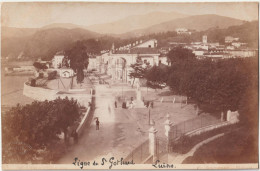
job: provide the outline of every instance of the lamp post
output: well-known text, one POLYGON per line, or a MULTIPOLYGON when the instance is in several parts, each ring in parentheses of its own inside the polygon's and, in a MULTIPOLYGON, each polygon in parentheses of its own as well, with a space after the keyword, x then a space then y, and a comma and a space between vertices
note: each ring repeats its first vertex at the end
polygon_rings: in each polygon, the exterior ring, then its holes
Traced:
POLYGON ((150 125, 150 105, 149 103, 148 110, 148 125, 150 125))

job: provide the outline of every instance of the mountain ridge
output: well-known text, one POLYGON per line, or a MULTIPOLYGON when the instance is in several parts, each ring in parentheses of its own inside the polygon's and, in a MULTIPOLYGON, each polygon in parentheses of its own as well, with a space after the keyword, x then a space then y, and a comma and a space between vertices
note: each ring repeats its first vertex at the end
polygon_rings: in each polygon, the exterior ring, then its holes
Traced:
POLYGON ((142 36, 146 34, 150 34, 162 32, 173 31, 177 28, 181 28, 182 27, 198 31, 201 31, 216 27, 223 28, 227 28, 234 25, 239 25, 244 23, 245 21, 223 16, 212 14, 207 14, 205 15, 196 15, 183 18, 180 18, 165 22, 148 27, 144 29, 140 29, 125 33, 120 35, 121 37, 130 38, 128 37, 138 36, 142 36))

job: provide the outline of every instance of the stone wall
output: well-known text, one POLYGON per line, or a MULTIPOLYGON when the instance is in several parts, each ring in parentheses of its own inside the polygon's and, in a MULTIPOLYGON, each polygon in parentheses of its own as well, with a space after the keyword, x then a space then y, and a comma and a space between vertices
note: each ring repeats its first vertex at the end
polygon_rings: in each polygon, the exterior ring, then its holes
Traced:
POLYGON ((91 107, 88 107, 88 108, 84 116, 81 121, 80 125, 77 127, 76 131, 79 136, 81 136, 85 126, 86 126, 86 123, 89 117, 91 107))
POLYGON ((194 130, 185 134, 185 135, 190 136, 199 135, 205 132, 206 132, 222 127, 233 124, 227 121, 225 122, 223 122, 211 125, 201 128, 194 130))

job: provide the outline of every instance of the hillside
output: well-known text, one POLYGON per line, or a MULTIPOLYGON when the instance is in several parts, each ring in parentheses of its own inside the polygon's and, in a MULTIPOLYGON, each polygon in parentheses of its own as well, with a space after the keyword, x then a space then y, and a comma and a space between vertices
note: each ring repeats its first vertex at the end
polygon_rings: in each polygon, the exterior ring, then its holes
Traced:
POLYGON ((240 25, 232 26, 229 27, 224 29, 217 28, 211 29, 207 29, 209 30, 194 33, 191 37, 190 35, 190 41, 201 41, 202 35, 207 35, 208 37, 208 41, 211 42, 217 42, 224 43, 225 37, 227 36, 238 37, 242 43, 243 42, 248 43, 248 46, 254 48, 258 48, 258 32, 259 28, 258 21, 254 21, 250 22, 246 22, 240 25))
POLYGON ((130 16, 114 22, 102 24, 98 24, 86 27, 86 29, 100 33, 111 34, 119 34, 131 31, 137 29, 141 29, 157 24, 167 21, 173 20, 173 19, 186 17, 189 15, 173 12, 165 13, 167 12, 153 12, 143 15, 138 15, 130 16))
POLYGON ((7 27, 1 27, 1 36, 5 38, 8 37, 24 37, 33 35, 33 34, 40 29, 36 28, 23 28, 7 27))
POLYGON ((69 47, 71 43, 76 42, 74 41, 99 37, 100 35, 97 33, 82 29, 78 28, 72 29, 57 28, 53 28, 51 29, 46 29, 40 30, 36 32, 32 35, 25 37, 15 37, 3 38, 2 47, 2 56, 7 56, 11 54, 13 56, 17 56, 21 51, 25 52, 25 55, 35 59, 40 57, 47 58, 51 58, 57 51, 64 50, 64 49, 69 47))
POLYGON ((176 28, 185 28, 193 30, 200 31, 207 30, 211 28, 227 28, 231 26, 238 25, 242 24, 244 21, 232 18, 221 16, 215 15, 211 14, 213 15, 199 15, 182 18, 180 18, 165 22, 148 27, 144 29, 135 30, 121 35, 121 36, 126 38, 135 36, 146 35, 154 33, 164 32, 171 31, 175 31, 176 28))
MULTIPOLYGON (((150 35, 148 31, 142 36, 136 36, 136 32, 130 32, 126 34, 112 34, 109 36, 105 36, 101 34, 80 28, 74 28, 78 25, 68 24, 62 26, 70 27, 73 29, 59 28, 62 24, 57 24, 49 25, 40 29, 28 29, 8 28, 10 31, 2 30, 1 55, 4 57, 8 56, 16 58, 21 52, 24 52, 26 56, 32 59, 36 59, 40 57, 50 59, 58 51, 70 48, 72 43, 78 40, 86 40, 94 38, 98 38, 98 42, 88 42, 88 45, 97 45, 99 48, 94 48, 95 52, 99 50, 111 48, 112 42, 117 47, 134 42, 137 40, 145 40, 150 38, 154 38, 158 40, 158 46, 162 47, 167 46, 168 42, 184 42, 201 41, 202 35, 208 35, 208 42, 218 42, 223 43, 225 36, 230 36, 239 37, 242 42, 248 43, 249 47, 258 48, 258 21, 250 22, 242 22, 244 21, 213 15, 206 15, 202 16, 187 17, 182 19, 177 19, 170 22, 166 22, 166 24, 177 21, 171 25, 176 28, 180 20, 187 25, 192 25, 187 21, 193 21, 193 25, 192 29, 200 29, 202 30, 193 32, 191 36, 185 36, 177 35, 174 29, 170 31, 160 31, 160 33, 154 33, 154 29, 150 35), (204 20, 208 21, 206 24, 202 24, 204 20), (201 24, 205 27, 201 28, 201 24), (212 20, 208 19, 212 17, 212 20)), ((165 23, 160 24, 165 26, 165 23)))
POLYGON ((83 28, 86 26, 75 25, 77 24, 65 23, 53 23, 48 25, 47 25, 41 28, 41 29, 45 29, 58 28, 72 29, 79 28, 83 28))

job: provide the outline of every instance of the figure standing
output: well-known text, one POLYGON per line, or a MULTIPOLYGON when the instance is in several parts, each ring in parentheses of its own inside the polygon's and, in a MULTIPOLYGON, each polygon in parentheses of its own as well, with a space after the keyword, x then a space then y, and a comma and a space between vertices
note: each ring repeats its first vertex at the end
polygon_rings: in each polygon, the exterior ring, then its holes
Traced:
POLYGON ((99 121, 97 117, 96 122, 96 130, 99 130, 99 121))
POLYGON ((117 108, 117 101, 115 101, 115 108, 117 108))

